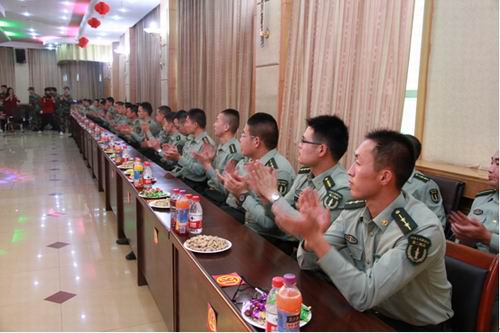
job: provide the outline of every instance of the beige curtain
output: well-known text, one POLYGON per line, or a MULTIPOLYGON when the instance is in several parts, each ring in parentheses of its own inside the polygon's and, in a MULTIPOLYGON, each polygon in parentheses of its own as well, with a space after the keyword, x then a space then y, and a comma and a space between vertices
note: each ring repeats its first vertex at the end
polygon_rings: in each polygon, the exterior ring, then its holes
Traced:
POLYGON ((293 1, 292 15, 288 39, 289 45, 284 87, 284 94, 279 113, 279 120, 281 132, 280 149, 296 166, 297 154, 296 143, 304 132, 306 118, 323 114, 335 114, 344 119, 349 128, 350 134, 349 148, 342 164, 349 166, 355 149, 369 130, 379 128, 400 129, 403 108, 410 44, 414 0, 345 0, 341 1, 319 0, 317 1, 293 1))
POLYGON ((45 87, 55 87, 60 91, 62 87, 62 79, 60 69, 57 65, 56 51, 38 49, 28 49, 29 79, 29 85, 34 87, 36 92, 42 95, 45 87))
POLYGON ((130 52, 136 53, 130 58, 135 60, 135 69, 136 67, 135 83, 136 93, 135 98, 137 102, 150 102, 154 108, 159 107, 161 102, 160 67, 160 58, 161 54, 160 43, 160 35, 156 33, 148 33, 143 30, 149 27, 153 23, 159 27, 160 21, 160 7, 158 6, 146 16, 131 29, 131 34, 135 34, 131 40, 130 52))
POLYGON ((254 46, 254 24, 255 0, 213 0, 209 1, 179 0, 178 7, 177 100, 178 108, 187 109, 199 107, 207 111, 208 125, 208 131, 212 131, 212 124, 217 113, 226 108, 230 107, 239 110, 243 125, 248 117, 252 104, 253 94, 252 90, 254 46))
POLYGON ((10 87, 15 87, 15 63, 14 52, 13 48, 7 47, 0 47, 0 85, 4 84, 10 87))
POLYGON ((63 78, 62 82, 63 86, 70 86, 72 97, 77 99, 88 98, 97 98, 108 97, 104 95, 104 68, 105 64, 101 62, 79 61, 68 61, 59 63, 60 70, 63 78))
POLYGON ((77 44, 62 44, 57 47, 56 54, 58 62, 63 61, 93 61, 111 63, 112 61, 112 49, 111 45, 89 45, 84 48, 79 47, 77 44))

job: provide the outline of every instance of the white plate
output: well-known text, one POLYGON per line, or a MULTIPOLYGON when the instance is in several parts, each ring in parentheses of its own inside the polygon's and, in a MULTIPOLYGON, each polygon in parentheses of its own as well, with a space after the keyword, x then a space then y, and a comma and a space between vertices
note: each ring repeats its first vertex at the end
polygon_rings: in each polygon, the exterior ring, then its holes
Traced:
MULTIPOLYGON (((256 321, 251 317, 246 316, 244 312, 250 304, 250 301, 246 301, 243 305, 241 309, 241 314, 244 320, 248 323, 253 326, 261 329, 265 329, 265 325, 263 325, 260 323, 256 321)), ((312 317, 312 311, 309 311, 309 316, 307 320, 305 321, 301 320, 300 323, 300 327, 302 327, 306 325, 311 321, 312 317)), ((301 305, 304 306, 304 304, 301 305)))
POLYGON ((206 254, 211 254, 223 252, 231 248, 232 247, 232 243, 228 240, 225 241, 229 244, 228 245, 226 248, 220 250, 212 251, 202 251, 193 249, 188 246, 186 242, 184 242, 183 246, 188 250, 195 253, 206 254))
POLYGON ((163 199, 159 199, 149 202, 149 206, 153 208, 164 209, 170 209, 170 205, 168 206, 162 206, 156 205, 156 203, 158 200, 162 200, 163 199))
POLYGON ((122 170, 134 169, 133 168, 133 166, 129 167, 130 166, 125 166, 122 164, 123 165, 119 165, 118 168, 122 170))
POLYGON ((140 197, 145 199, 152 200, 162 199, 165 198, 170 197, 170 194, 167 192, 163 192, 166 193, 162 196, 153 198, 148 198, 150 197, 145 196, 140 193, 139 194, 140 197))

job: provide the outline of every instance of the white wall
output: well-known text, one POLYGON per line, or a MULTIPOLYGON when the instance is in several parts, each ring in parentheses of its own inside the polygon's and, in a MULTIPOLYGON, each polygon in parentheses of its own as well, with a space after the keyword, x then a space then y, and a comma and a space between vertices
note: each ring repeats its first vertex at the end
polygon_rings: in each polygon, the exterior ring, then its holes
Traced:
POLYGON ((261 40, 258 34, 260 27, 260 22, 261 4, 259 0, 257 3, 255 23, 256 37, 256 66, 255 111, 268 113, 276 117, 278 104, 279 80, 280 42, 281 0, 270 0, 265 2, 264 11, 264 28, 268 28, 270 32, 269 39, 265 39, 264 46, 261 46, 261 40))
POLYGON ((439 0, 435 3, 431 34, 431 50, 430 54, 424 132, 423 156, 424 160, 468 166, 479 165, 484 168, 489 166, 491 154, 498 148, 499 128, 499 88, 498 79, 499 67, 498 0, 439 0))

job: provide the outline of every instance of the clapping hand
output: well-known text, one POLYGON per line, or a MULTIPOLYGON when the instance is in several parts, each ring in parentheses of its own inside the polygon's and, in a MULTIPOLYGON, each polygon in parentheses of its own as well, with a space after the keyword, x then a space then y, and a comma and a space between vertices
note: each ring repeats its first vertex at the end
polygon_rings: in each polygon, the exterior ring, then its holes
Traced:
POLYGON ((489 246, 491 239, 491 232, 478 220, 474 218, 469 217, 462 212, 456 211, 458 212, 451 212, 449 216, 449 221, 451 225, 452 230, 456 237, 458 239, 463 243, 472 246, 476 243, 479 242, 489 246))

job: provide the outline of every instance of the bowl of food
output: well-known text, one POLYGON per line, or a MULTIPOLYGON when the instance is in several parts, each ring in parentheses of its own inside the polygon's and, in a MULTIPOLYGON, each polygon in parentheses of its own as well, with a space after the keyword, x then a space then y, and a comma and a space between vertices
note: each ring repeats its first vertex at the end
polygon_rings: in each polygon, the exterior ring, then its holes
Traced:
POLYGON ((209 253, 219 253, 227 250, 232 247, 232 243, 228 240, 217 236, 205 235, 199 235, 189 239, 184 242, 184 247, 192 252, 205 254, 209 253))

